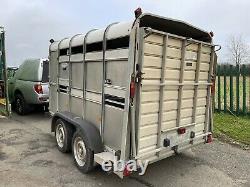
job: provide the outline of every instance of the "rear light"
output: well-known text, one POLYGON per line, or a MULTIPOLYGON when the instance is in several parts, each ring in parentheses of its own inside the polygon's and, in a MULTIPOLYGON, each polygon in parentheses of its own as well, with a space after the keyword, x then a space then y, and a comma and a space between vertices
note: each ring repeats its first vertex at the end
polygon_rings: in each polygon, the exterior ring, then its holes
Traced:
POLYGON ((40 84, 36 84, 35 86, 34 84, 34 89, 37 94, 43 94, 43 92, 42 85, 40 84))
POLYGON ((135 82, 132 81, 130 84, 130 98, 134 98, 135 94, 135 86, 136 88, 135 82))
POLYGON ((135 18, 138 18, 142 13, 142 9, 140 7, 138 8, 134 11, 135 15, 135 18))
POLYGON ((186 128, 181 128, 177 129, 178 134, 185 134, 186 132, 186 128))
POLYGON ((123 172, 123 176, 127 177, 127 176, 131 175, 132 172, 129 170, 127 164, 123 172))
POLYGON ((207 137, 206 143, 211 143, 213 141, 212 138, 212 134, 209 134, 207 137))

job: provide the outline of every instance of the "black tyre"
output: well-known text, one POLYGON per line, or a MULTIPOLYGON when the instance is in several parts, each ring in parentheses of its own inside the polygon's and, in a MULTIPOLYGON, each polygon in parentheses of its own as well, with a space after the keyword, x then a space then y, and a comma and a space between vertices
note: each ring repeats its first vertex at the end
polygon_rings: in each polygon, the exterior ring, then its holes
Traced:
POLYGON ((25 100, 23 96, 20 94, 16 94, 15 99, 15 110, 19 115, 23 115, 27 114, 29 110, 28 109, 28 105, 27 105, 25 100))
POLYGON ((45 105, 44 107, 44 111, 47 112, 49 112, 49 105, 45 105))
POLYGON ((75 133, 72 140, 72 150, 74 158, 74 161, 78 169, 83 173, 87 173, 94 169, 94 154, 92 150, 89 147, 88 141, 84 135, 80 130, 79 130, 75 132, 75 133))
POLYGON ((64 121, 60 119, 59 118, 56 122, 55 127, 55 137, 57 145, 58 150, 64 153, 72 151, 71 150, 71 143, 73 134, 73 130, 71 126, 67 123, 64 121))

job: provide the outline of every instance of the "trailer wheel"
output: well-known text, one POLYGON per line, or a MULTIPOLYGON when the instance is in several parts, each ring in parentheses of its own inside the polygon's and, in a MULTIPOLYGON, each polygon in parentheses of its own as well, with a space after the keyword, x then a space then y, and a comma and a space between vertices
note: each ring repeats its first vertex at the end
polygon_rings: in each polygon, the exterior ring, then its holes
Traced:
POLYGON ((87 173, 94 169, 94 156, 93 151, 89 148, 87 139, 81 131, 76 131, 73 137, 72 142, 72 146, 74 158, 74 161, 78 169, 83 173, 87 173))
POLYGON ((57 145, 58 150, 64 153, 69 152, 71 149, 71 142, 73 134, 73 131, 71 127, 64 121, 60 119, 59 118, 56 122, 55 127, 55 137, 57 145))

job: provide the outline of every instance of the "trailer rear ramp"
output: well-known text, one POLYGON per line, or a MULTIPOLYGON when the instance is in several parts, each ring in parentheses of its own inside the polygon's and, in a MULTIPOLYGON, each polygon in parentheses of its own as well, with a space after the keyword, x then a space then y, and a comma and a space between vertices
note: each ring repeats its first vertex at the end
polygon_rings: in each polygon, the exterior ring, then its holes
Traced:
POLYGON ((197 143, 204 142, 204 138, 210 133, 209 109, 211 104, 211 85, 212 87, 211 76, 214 63, 212 59, 214 59, 213 54, 214 49, 213 45, 191 39, 184 38, 167 33, 163 33, 158 31, 149 30, 150 34, 145 39, 143 38, 141 67, 142 65, 142 81, 139 89, 141 90, 138 99, 138 114, 137 158, 143 159, 148 159, 152 161, 167 154, 168 155, 172 152, 197 143))

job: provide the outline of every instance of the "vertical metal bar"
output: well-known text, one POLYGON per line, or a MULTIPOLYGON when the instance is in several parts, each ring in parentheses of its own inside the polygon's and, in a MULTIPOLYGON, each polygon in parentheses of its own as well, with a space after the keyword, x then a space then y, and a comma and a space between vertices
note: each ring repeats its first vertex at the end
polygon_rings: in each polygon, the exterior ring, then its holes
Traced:
POLYGON ((233 83, 233 65, 230 65, 230 111, 233 112, 234 110, 234 99, 232 98, 234 98, 233 83))
MULTIPOLYGON (((158 122, 157 139, 157 148, 160 148, 161 146, 161 133, 162 129, 163 113, 164 96, 165 84, 165 77, 166 67, 167 55, 168 39, 168 35, 164 35, 163 38, 162 56, 161 73, 161 81, 160 79, 161 84, 160 88, 159 103, 159 109, 158 122)), ((159 152, 157 154, 159 157, 159 152)))
POLYGON ((220 69, 220 65, 218 65, 218 110, 220 113, 221 109, 221 81, 220 72, 221 74, 220 69))
POLYGON ((248 84, 248 91, 247 89, 248 97, 248 102, 247 109, 248 107, 247 111, 249 115, 250 113, 250 71, 248 70, 250 70, 248 66, 247 70, 247 74, 248 84))
MULTIPOLYGON (((138 82, 136 84, 136 94, 134 98, 132 99, 133 100, 127 99, 131 101, 129 105, 129 116, 131 123, 131 139, 132 155, 134 159, 136 157, 138 153, 138 149, 140 141, 137 141, 139 136, 140 136, 140 127, 139 127, 141 116, 141 107, 140 109, 141 103, 141 96, 142 84, 138 82)), ((144 58, 144 52, 145 42, 144 40, 145 32, 144 28, 140 28, 136 27, 135 30, 136 35, 135 39, 131 40, 134 46, 134 47, 131 48, 134 49, 134 53, 131 57, 133 60, 131 65, 132 67, 132 71, 133 72, 129 73, 129 77, 128 79, 130 84, 130 81, 136 81, 135 78, 137 73, 142 72, 143 72, 144 58)), ((131 71, 130 69, 129 72, 131 71)))
POLYGON ((116 24, 118 23, 116 22, 117 23, 113 23, 109 25, 108 25, 104 32, 103 39, 103 57, 102 61, 103 65, 103 72, 102 89, 102 103, 101 120, 101 132, 100 130, 102 139, 103 142, 104 134, 103 136, 104 132, 104 128, 105 116, 105 94, 104 92, 105 88, 106 72, 106 55, 107 39, 107 34, 111 26, 115 25, 116 24))
POLYGON ((83 114, 82 112, 83 119, 85 119, 86 103, 86 52, 87 38, 90 33, 98 29, 93 29, 89 31, 85 34, 83 44, 83 68, 82 66, 83 70, 83 78, 82 76, 83 80, 83 114))
MULTIPOLYGON (((215 101, 215 85, 217 69, 216 70, 217 64, 217 55, 214 51, 214 59, 212 68, 211 73, 211 80, 213 83, 212 87, 211 88, 211 97, 212 101, 210 109, 210 129, 207 129, 211 132, 213 132, 214 126, 214 117, 215 101)), ((213 47, 212 49, 214 49, 213 47)))
POLYGON ((72 104, 72 98, 71 94, 72 88, 72 74, 71 76, 72 72, 72 68, 71 57, 71 49, 72 41, 74 37, 74 36, 70 39, 69 46, 69 60, 68 65, 69 69, 69 73, 68 77, 69 81, 68 93, 69 95, 69 112, 71 112, 72 104))
POLYGON ((249 66, 247 71, 248 83, 248 92, 247 90, 248 96, 248 108, 247 106, 248 109, 247 111, 249 115, 250 113, 250 73, 249 69, 250 71, 249 66))
POLYGON ((202 47, 202 43, 200 43, 198 48, 198 52, 196 66, 195 79, 195 83, 196 83, 198 84, 194 85, 194 93, 193 104, 192 119, 192 123, 196 123, 196 116, 197 110, 198 90, 199 77, 200 73, 200 67, 201 59, 202 47))
POLYGON ((240 66, 238 65, 236 65, 237 76, 236 77, 236 114, 239 114, 240 110, 240 93, 239 92, 240 88, 239 85, 240 87, 239 83, 240 85, 239 81, 240 71, 239 70, 240 66))
POLYGON ((63 40, 68 39, 66 38, 62 39, 58 44, 58 56, 57 61, 58 59, 57 70, 57 113, 59 110, 59 75, 60 61, 59 63, 60 57, 60 46, 63 40))
POLYGON ((226 72, 227 74, 226 69, 226 68, 225 64, 223 68, 224 72, 223 70, 224 76, 224 112, 227 112, 227 79, 226 72))
POLYGON ((243 68, 243 73, 242 71, 243 79, 243 114, 246 115, 246 110, 247 112, 246 107, 246 73, 245 75, 246 71, 246 68, 245 63, 242 68, 243 68))
POLYGON ((6 106, 5 106, 8 117, 10 114, 9 102, 8 95, 9 95, 8 92, 7 74, 6 59, 5 44, 5 32, 3 29, 2 33, 2 37, 1 41, 2 45, 2 49, 1 51, 2 53, 1 55, 3 66, 2 65, 3 69, 4 87, 4 90, 6 102, 6 106))
POLYGON ((177 115, 177 117, 176 124, 178 128, 180 125, 181 112, 182 104, 183 89, 184 73, 185 67, 185 63, 186 49, 187 41, 185 38, 182 43, 182 48, 181 59, 180 76, 179 84, 180 82, 178 94, 177 115))
POLYGON ((69 45, 69 63, 68 61, 69 67, 69 90, 68 88, 69 92, 69 110, 71 113, 72 103, 72 94, 71 96, 72 90, 72 64, 71 60, 72 48, 72 42, 75 37, 80 35, 82 34, 78 34, 74 35, 70 40, 69 45))
POLYGON ((2 34, 3 30, 2 32, 3 28, 1 26, 0 29, 0 78, 2 78, 2 71, 3 65, 2 58, 2 54, 1 53, 3 49, 2 48, 2 34))
MULTIPOLYGON (((129 49, 128 68, 128 78, 126 87, 127 91, 125 97, 125 105, 123 121, 122 133, 121 140, 121 155, 120 159, 123 160, 125 160, 131 156, 129 148, 127 144, 128 141, 130 137, 128 131, 129 133, 129 125, 128 127, 129 122, 130 108, 130 90, 129 92, 130 86, 131 76, 134 72, 134 64, 136 60, 135 54, 133 53, 136 53, 136 42, 138 41, 137 36, 137 28, 138 22, 136 21, 131 31, 130 36, 129 49)), ((140 48, 142 55, 143 53, 143 48, 144 47, 140 48)), ((136 150, 133 154, 135 155, 136 154, 136 150)), ((144 45, 141 43, 140 44, 143 46, 144 45)), ((143 41, 142 38, 141 41, 143 41)), ((136 102, 139 103, 141 102, 136 102)))
MULTIPOLYGON (((206 105, 205 122, 205 132, 208 132, 209 128, 209 115, 212 116, 211 112, 210 114, 211 109, 210 111, 211 103, 211 85, 208 85, 207 88, 207 94, 206 105)), ((208 79, 208 83, 211 83, 212 77, 213 76, 212 73, 213 67, 215 60, 215 46, 213 46, 212 49, 211 56, 211 60, 209 68, 208 79)))

